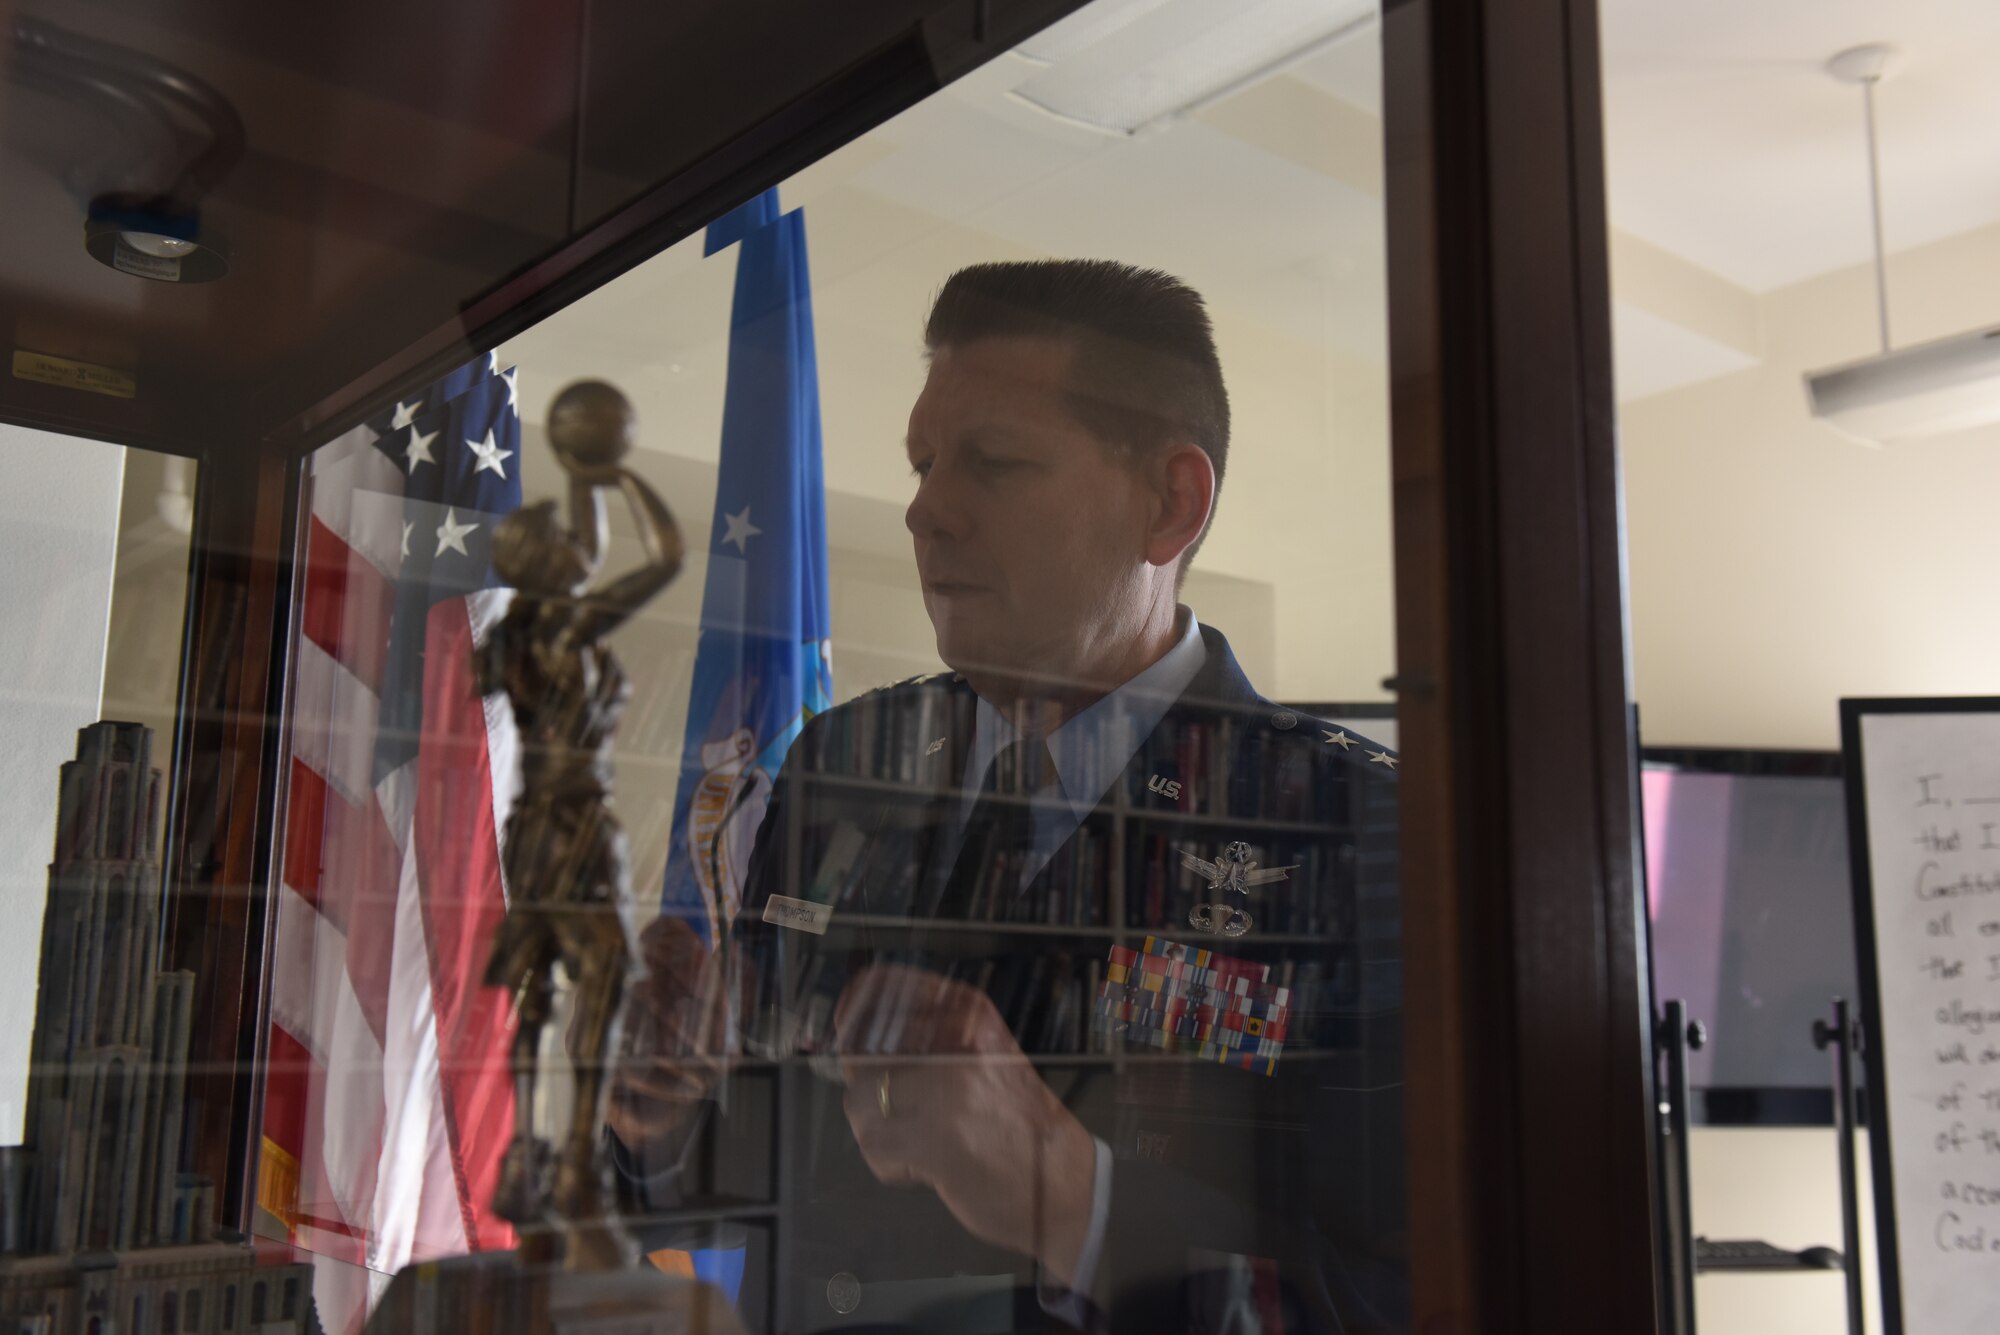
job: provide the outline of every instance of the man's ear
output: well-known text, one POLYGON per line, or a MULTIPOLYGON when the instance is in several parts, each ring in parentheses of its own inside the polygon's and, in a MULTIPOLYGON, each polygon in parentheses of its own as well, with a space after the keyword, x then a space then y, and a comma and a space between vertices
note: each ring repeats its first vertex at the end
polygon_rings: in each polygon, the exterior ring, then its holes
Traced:
POLYGON ((1203 533, 1213 508, 1215 493, 1215 471, 1208 453, 1195 444, 1183 441, 1170 445, 1156 455, 1152 470, 1158 503, 1147 533, 1146 560, 1157 567, 1174 566, 1203 533))

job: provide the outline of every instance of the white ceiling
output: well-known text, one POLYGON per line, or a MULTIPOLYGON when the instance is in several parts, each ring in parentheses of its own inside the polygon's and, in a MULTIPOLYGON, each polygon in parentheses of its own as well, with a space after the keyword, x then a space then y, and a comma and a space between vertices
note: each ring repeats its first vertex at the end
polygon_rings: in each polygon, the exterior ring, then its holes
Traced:
POLYGON ((1033 73, 1004 58, 883 129, 895 151, 851 176, 847 186, 1034 254, 1112 257, 1182 275, 1218 306, 1253 316, 1281 332, 1316 343, 1334 332, 1349 355, 1380 363, 1384 301, 1381 202, 1374 195, 1252 146, 1195 118, 1133 137, 1109 136, 1064 125, 1005 96, 1017 80, 1033 73))
MULTIPOLYGON (((2000 124, 2000 2, 1989 0, 1603 0, 1600 9, 1609 213, 1612 223, 1752 292, 1763 292, 1871 258, 1861 92, 1826 75, 1825 62, 1841 49, 1887 41, 1899 54, 1877 93, 1886 241, 1893 252, 2000 221, 2000 161, 1992 128, 2000 124)), ((1291 74, 1370 112, 1380 112, 1379 52, 1371 43, 1353 43, 1294 67, 1291 74)))
POLYGON ((1870 243, 1861 91, 1825 74, 1824 61, 1846 47, 1883 40, 1899 48, 1902 58, 1877 90, 1886 240, 1893 252, 2000 220, 2000 158, 1994 132, 2000 124, 2000 4, 1993 0, 1638 0, 1600 0, 1609 199, 1612 222, 1751 291, 1763 291, 1869 259, 1870 243))
MULTIPOLYGON (((830 399, 873 372, 890 400, 914 391, 918 326, 929 295, 952 268, 979 259, 1049 254, 1103 256, 1163 267, 1192 281, 1216 307, 1232 377, 1260 374, 1258 363, 1383 365, 1385 298, 1379 155, 1380 67, 1375 27, 1194 115, 1125 137, 1057 121, 1008 95, 1045 66, 1005 55, 785 184, 784 205, 807 205, 822 367, 830 399)), ((1630 399, 1753 365, 1756 342, 1700 317, 1685 297, 1698 289, 1742 316, 1758 293, 1867 259, 1869 245, 1859 95, 1821 72, 1832 51, 1870 39, 1897 42, 1905 56, 1879 92, 1888 236, 1893 250, 2000 220, 2000 163, 1991 147, 2000 117, 2000 82, 1989 70, 2000 43, 1999 0, 1625 0, 1602 0, 1610 217, 1620 235, 1640 239, 1656 301, 1640 300, 1627 266, 1614 312, 1620 397, 1630 399)), ((683 405, 717 401, 727 329, 727 266, 701 263, 694 238, 514 341, 506 354, 552 379, 585 372, 617 377, 680 421, 683 405)), ((1136 12, 1209 0, 1115 0, 1136 12)), ((886 494, 904 486, 888 452, 878 484, 886 494)), ((675 448, 698 454, 713 450, 690 439, 675 448)), ((850 444, 828 438, 829 457, 850 444)))

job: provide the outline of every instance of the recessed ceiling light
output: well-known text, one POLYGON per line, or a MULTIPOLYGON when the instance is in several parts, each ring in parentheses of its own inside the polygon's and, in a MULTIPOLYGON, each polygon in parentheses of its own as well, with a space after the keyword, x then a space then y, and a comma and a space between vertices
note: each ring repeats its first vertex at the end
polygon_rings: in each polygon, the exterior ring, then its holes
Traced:
POLYGON ((89 205, 85 222, 85 250, 101 264, 132 276, 168 283, 201 283, 221 278, 229 268, 227 248, 212 227, 203 228, 198 203, 228 175, 245 152, 245 131, 241 116, 226 96, 197 76, 145 52, 23 16, 14 19, 4 40, 21 73, 89 109, 110 112, 118 123, 153 120, 176 148, 173 176, 159 175, 165 185, 98 195, 89 205))
POLYGON ((190 240, 158 233, 133 230, 125 230, 120 233, 120 239, 127 245, 144 254, 158 258, 175 259, 182 258, 198 249, 197 244, 190 240))
POLYGON ((160 282, 201 283, 221 278, 228 270, 227 250, 218 237, 202 228, 199 212, 159 197, 107 195, 92 202, 86 221, 85 246, 93 259, 125 274, 160 282))

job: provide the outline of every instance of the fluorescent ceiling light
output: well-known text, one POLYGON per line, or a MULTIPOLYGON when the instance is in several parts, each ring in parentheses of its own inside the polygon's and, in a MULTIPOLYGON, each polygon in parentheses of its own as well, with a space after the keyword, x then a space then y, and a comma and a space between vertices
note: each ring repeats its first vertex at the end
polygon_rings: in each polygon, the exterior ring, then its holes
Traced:
POLYGON ((1916 438, 2000 422, 2000 325, 1904 348, 1806 376, 1807 391, 1813 414, 1849 436, 1868 444, 1916 438))
POLYGON ((1056 64, 1071 58, 1129 24, 1142 15, 1172 2, 1168 0, 1096 0, 1039 32, 1014 48, 1012 53, 1044 65, 1056 64))
POLYGON ((1212 103, 1366 29, 1375 19, 1375 0, 1248 0, 1234 4, 1208 0, 1101 0, 1018 47, 1018 53, 1050 64, 1013 89, 1014 96, 1057 118, 1108 132, 1133 133, 1149 124, 1212 103))
POLYGON ((1874 91, 1894 60, 1894 49, 1874 42, 1840 52, 1827 63, 1829 74, 1843 83, 1858 85, 1863 91, 1880 355, 1804 376, 1811 414, 1860 444, 1879 444, 1941 434, 2000 422, 2000 327, 1981 329, 1899 349, 1891 346, 1874 101, 1874 91))

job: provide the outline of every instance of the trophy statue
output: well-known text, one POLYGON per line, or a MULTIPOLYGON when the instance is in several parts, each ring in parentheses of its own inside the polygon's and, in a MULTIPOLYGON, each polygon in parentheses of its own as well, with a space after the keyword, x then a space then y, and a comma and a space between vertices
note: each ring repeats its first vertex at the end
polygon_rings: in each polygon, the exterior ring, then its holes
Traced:
POLYGON ((487 962, 484 982, 512 991, 518 1020, 510 1057, 516 1096, 516 1134, 504 1158, 493 1205, 521 1234, 518 1251, 477 1253, 411 1264, 398 1272, 367 1325, 368 1335, 439 1335, 467 1331, 498 1335, 727 1335, 743 1328, 721 1291, 697 1279, 641 1265, 613 1210, 601 1145, 605 1091, 627 985, 639 962, 630 916, 626 840, 611 810, 612 743, 629 684, 602 640, 677 576, 684 554, 681 534, 663 501, 623 462, 632 445, 634 414, 622 393, 598 381, 566 387, 550 408, 547 437, 568 479, 567 515, 551 500, 526 506, 495 525, 491 556, 496 574, 516 591, 507 611, 473 655, 479 691, 505 692, 518 725, 521 785, 505 824, 503 859, 510 900, 487 962), (574 992, 568 1051, 576 1082, 572 1123, 559 1149, 535 1135, 532 1117, 542 1036, 551 1016, 557 964, 565 969, 574 992), (646 558, 636 569, 592 587, 606 543, 606 493, 615 489, 630 503, 646 558))
POLYGON ((492 558, 497 576, 517 590, 509 609, 475 657, 479 689, 506 692, 519 730, 522 786, 505 824, 504 864, 511 899, 487 964, 485 983, 513 989, 518 1022, 510 1057, 516 1092, 516 1135, 504 1158, 494 1209, 521 1231, 523 1260, 552 1261, 556 1236, 565 1239, 563 1262, 570 1271, 620 1270, 636 1258, 613 1216, 601 1150, 602 1101, 625 989, 637 962, 629 895, 626 839, 611 810, 612 742, 629 684, 603 638, 674 579, 685 553, 677 524, 656 493, 623 462, 632 444, 633 414, 627 399, 608 384, 587 381, 571 385, 553 402, 547 437, 569 480, 567 526, 552 500, 525 506, 495 527, 492 558), (559 1153, 534 1134, 531 1122, 542 1032, 549 1018, 558 962, 572 979, 575 1007, 570 1037, 575 1090, 573 1123, 559 1153), (647 559, 639 568, 591 589, 606 541, 605 493, 616 487, 631 505, 647 559))

